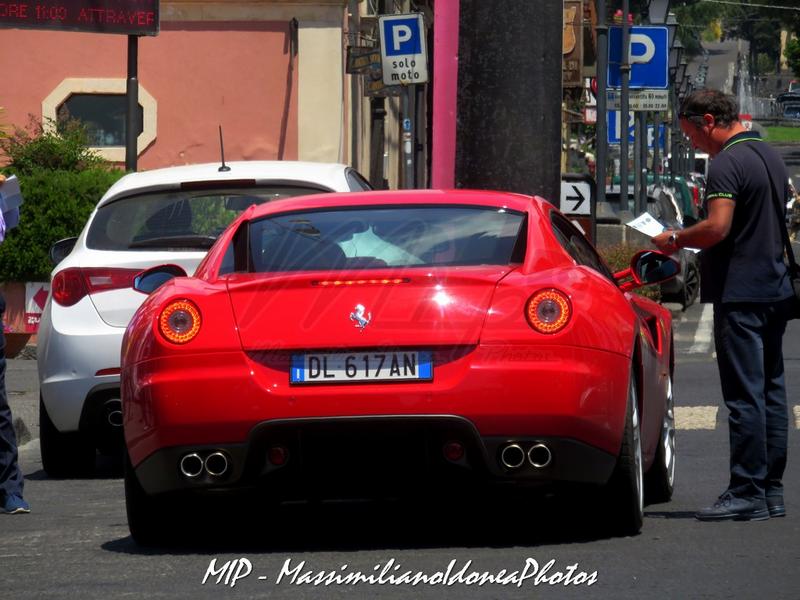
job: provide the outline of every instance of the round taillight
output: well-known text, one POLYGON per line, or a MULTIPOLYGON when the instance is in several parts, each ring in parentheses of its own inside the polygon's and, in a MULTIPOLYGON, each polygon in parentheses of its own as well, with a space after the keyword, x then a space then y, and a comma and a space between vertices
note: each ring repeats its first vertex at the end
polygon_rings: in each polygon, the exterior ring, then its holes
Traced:
POLYGON ((177 344, 184 344, 190 341, 198 334, 201 324, 201 314, 193 302, 184 299, 171 302, 161 312, 158 323, 160 332, 167 341, 177 344))
POLYGON ((553 334, 563 329, 569 321, 571 316, 571 305, 567 296, 563 293, 555 289, 545 289, 537 292, 530 297, 526 304, 526 318, 531 327, 540 333, 553 334))

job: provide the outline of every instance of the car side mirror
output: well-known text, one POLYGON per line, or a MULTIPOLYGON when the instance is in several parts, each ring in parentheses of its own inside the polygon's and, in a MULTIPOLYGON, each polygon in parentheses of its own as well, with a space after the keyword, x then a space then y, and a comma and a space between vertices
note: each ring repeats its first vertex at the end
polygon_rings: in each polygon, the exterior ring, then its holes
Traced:
POLYGON ((59 264, 63 259, 71 253, 77 241, 78 237, 69 237, 56 242, 50 247, 49 256, 51 263, 55 266, 59 264))
POLYGON ((615 279, 623 291, 628 291, 644 286, 664 282, 674 277, 680 273, 680 263, 671 257, 658 251, 645 250, 636 253, 632 259, 629 268, 614 274, 615 279))
POLYGON ((146 294, 150 294, 168 281, 176 277, 187 277, 186 271, 178 265, 167 265, 161 265, 154 267, 142 272, 134 278, 133 288, 138 291, 146 294))

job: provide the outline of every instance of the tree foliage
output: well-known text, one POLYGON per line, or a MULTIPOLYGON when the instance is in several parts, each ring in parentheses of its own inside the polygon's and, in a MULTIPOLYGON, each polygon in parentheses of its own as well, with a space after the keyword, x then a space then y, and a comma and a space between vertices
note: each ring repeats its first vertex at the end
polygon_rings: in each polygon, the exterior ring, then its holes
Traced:
POLYGON ((106 190, 122 175, 122 171, 109 169, 86 169, 82 171, 72 171, 35 168, 23 175, 18 175, 24 202, 20 208, 20 222, 17 228, 11 230, 5 240, 0 246, 0 279, 8 281, 47 281, 53 267, 48 256, 50 246, 60 239, 78 235, 98 201, 106 190))
POLYGON ((699 51, 701 37, 713 37, 713 29, 721 26, 720 37, 746 40, 749 44, 749 63, 755 72, 764 72, 777 64, 780 57, 781 30, 786 30, 800 36, 800 11, 791 9, 800 8, 800 0, 783 0, 769 7, 764 0, 730 0, 730 4, 698 0, 672 0, 671 6, 680 24, 678 35, 687 48, 686 51, 690 56, 699 51))
POLYGON ((800 77, 800 39, 796 38, 788 40, 784 53, 788 64, 795 76, 800 77))
POLYGON ((20 208, 20 221, 18 226, 10 231, 0 248, 0 279, 7 281, 47 281, 52 267, 48 255, 50 246, 59 239, 78 235, 98 201, 109 187, 125 173, 113 167, 88 147, 85 129, 77 122, 64 123, 60 131, 32 117, 26 128, 14 128, 12 132, 0 137, 0 147, 8 162, 3 172, 17 175, 24 201, 20 208))
POLYGON ((85 127, 80 121, 72 120, 61 123, 58 132, 55 125, 51 120, 42 121, 31 115, 27 128, 14 127, 12 132, 0 139, 0 149, 8 161, 8 167, 18 174, 25 174, 40 169, 79 171, 106 166, 108 162, 88 147, 88 137, 85 127))

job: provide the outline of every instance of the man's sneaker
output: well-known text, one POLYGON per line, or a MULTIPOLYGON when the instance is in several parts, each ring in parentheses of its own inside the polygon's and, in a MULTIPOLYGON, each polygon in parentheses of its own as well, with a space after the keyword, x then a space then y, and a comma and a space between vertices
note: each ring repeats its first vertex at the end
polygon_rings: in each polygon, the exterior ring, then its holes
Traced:
POLYGON ((767 506, 768 508, 769 516, 773 518, 778 517, 783 517, 786 515, 786 511, 783 496, 767 496, 766 499, 767 506))
POLYGON ((705 508, 697 512, 695 516, 698 520, 705 521, 738 520, 748 521, 753 520, 765 520, 771 518, 765 499, 746 498, 738 497, 728 491, 719 497, 713 506, 705 508))
POLYGON ((7 514, 17 514, 30 513, 30 508, 28 504, 21 496, 15 495, 6 496, 3 506, 3 512, 7 514))

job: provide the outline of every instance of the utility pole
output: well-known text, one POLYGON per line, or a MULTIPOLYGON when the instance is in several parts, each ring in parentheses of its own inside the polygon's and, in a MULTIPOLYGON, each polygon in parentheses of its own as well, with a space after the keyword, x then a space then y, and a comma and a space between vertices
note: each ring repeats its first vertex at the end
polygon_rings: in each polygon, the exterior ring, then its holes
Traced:
POLYGON ((595 172, 597 196, 597 202, 605 202, 607 161, 607 143, 608 139, 607 122, 607 72, 608 50, 608 28, 606 18, 606 0, 597 0, 596 4, 597 14, 597 67, 596 71, 597 89, 596 142, 596 168, 595 172))
MULTIPOLYGON (((385 124, 386 111, 385 106, 385 98, 381 95, 370 98, 370 163, 369 176, 370 184, 376 189, 386 189, 384 166, 385 124)), ((378 14, 386 14, 387 6, 387 0, 378 0, 378 14)))
POLYGON ((138 165, 138 147, 137 143, 138 131, 138 35, 128 35, 126 98, 127 102, 125 141, 125 156, 126 172, 136 172, 138 165))
POLYGON ((629 11, 629 0, 623 0, 622 4, 621 53, 621 63, 620 67, 621 79, 620 134, 620 206, 628 203, 628 180, 629 136, 628 130, 629 116, 629 82, 630 78, 629 33, 628 15, 629 11))

